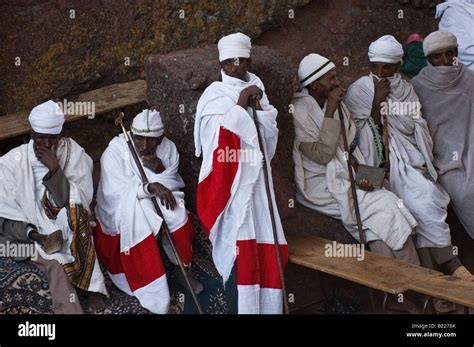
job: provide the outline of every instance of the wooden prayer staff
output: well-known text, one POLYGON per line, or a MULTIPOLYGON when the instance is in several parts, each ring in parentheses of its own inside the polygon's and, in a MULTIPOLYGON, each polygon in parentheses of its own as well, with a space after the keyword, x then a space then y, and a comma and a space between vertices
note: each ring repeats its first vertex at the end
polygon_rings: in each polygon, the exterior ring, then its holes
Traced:
POLYGON ((356 217, 357 224, 359 233, 360 243, 365 244, 366 243, 365 238, 365 234, 362 225, 359 207, 357 195, 356 191, 356 187, 354 178, 352 168, 350 161, 350 156, 348 144, 347 136, 344 123, 344 116, 342 112, 342 109, 340 105, 338 105, 338 111, 341 123, 341 129, 346 160, 348 167, 351 189, 352 195, 356 217))
POLYGON ((272 227, 273 236, 276 252, 279 274, 282 287, 283 298, 284 312, 285 314, 289 314, 289 308, 288 299, 283 269, 283 265, 279 246, 278 235, 277 235, 275 219, 270 189, 268 171, 262 139, 260 134, 256 109, 261 107, 257 98, 252 98, 254 103, 252 107, 253 113, 253 119, 256 127, 259 146, 263 156, 263 170, 265 186, 270 215, 272 227))
POLYGON ((388 139, 389 141, 388 128, 388 122, 387 115, 384 111, 383 120, 383 134, 384 138, 383 140, 384 144, 385 160, 384 170, 385 168, 385 178, 389 179, 390 162, 389 159, 389 144, 388 139))
MULTIPOLYGON (((186 270, 171 236, 171 233, 164 219, 163 215, 157 202, 156 197, 152 197, 151 200, 156 211, 156 212, 162 219, 161 229, 169 240, 173 255, 174 255, 178 262, 180 269, 182 272, 188 289, 198 310, 199 314, 204 314, 204 312, 191 285, 188 272, 186 270)), ((121 127, 126 141, 131 154, 140 173, 142 182, 144 184, 149 183, 142 165, 131 139, 126 130, 122 120, 124 117, 124 113, 120 112, 115 121, 116 125, 121 127)))

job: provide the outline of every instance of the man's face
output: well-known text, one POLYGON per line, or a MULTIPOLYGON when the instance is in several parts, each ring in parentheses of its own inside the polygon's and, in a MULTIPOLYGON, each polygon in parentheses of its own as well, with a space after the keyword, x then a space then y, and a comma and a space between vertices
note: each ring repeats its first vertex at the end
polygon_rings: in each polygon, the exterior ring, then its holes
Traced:
POLYGON ((156 152, 157 147, 160 145, 164 137, 164 135, 163 135, 159 137, 149 137, 137 135, 133 134, 132 136, 134 144, 138 151, 140 156, 143 156, 154 155, 156 152))
POLYGON ((334 89, 339 87, 340 83, 338 79, 336 70, 337 69, 333 68, 324 75, 314 82, 310 84, 310 88, 316 91, 326 98, 328 97, 330 92, 334 89))
POLYGON ((251 58, 231 58, 221 62, 221 66, 225 73, 227 75, 231 77, 237 78, 245 81, 247 72, 250 66, 251 62, 251 58))
POLYGON ((32 130, 30 134, 31 139, 33 139, 35 148, 42 148, 40 147, 46 148, 50 150, 55 151, 57 145, 62 136, 62 133, 57 135, 45 134, 38 133, 32 130))
POLYGON ((372 74, 373 74, 380 78, 386 78, 394 76, 395 73, 399 72, 400 64, 401 63, 392 64, 394 63, 378 62, 371 62, 370 65, 372 74))
POLYGON ((450 49, 446 49, 440 50, 429 55, 427 58, 431 65, 436 66, 453 66, 455 63, 455 59, 457 56, 457 48, 448 48, 450 49))

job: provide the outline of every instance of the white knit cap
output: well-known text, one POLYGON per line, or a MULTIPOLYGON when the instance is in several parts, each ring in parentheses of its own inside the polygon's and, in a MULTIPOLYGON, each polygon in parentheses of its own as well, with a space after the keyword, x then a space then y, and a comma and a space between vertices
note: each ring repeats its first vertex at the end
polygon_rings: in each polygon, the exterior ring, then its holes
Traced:
POLYGON ((425 57, 437 51, 444 49, 457 48, 458 46, 457 39, 455 35, 449 32, 440 31, 436 31, 431 33, 424 39, 423 44, 423 49, 425 57))
POLYGON ((246 35, 239 32, 232 34, 228 35, 221 38, 218 43, 219 57, 219 62, 232 58, 250 58, 251 42, 250 38, 246 35))
POLYGON ((135 117, 132 123, 131 129, 133 134, 141 136, 150 137, 161 137, 164 133, 164 125, 160 116, 160 112, 153 110, 145 109, 135 117))
POLYGON ((335 68, 335 64, 328 59, 318 54, 312 53, 303 58, 299 64, 298 75, 301 87, 305 87, 318 79, 332 69, 335 68))
POLYGON ((369 45, 369 49, 368 56, 370 62, 382 62, 394 64, 403 62, 402 61, 404 53, 402 45, 391 35, 384 35, 369 45))
POLYGON ((63 125, 65 121, 65 117, 63 112, 57 103, 51 100, 50 100, 34 107, 30 113, 29 117, 29 121, 32 128, 36 133, 56 135, 61 133, 63 125))

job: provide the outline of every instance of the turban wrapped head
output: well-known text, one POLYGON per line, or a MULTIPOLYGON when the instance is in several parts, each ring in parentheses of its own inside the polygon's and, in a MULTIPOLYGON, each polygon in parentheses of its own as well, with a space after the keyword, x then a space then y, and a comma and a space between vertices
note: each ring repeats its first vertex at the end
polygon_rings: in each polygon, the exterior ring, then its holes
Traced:
POLYGON ((444 49, 449 49, 458 47, 457 39, 455 35, 449 32, 436 31, 431 33, 424 39, 423 44, 423 49, 425 57, 429 56, 431 54, 444 49))
POLYGON ((303 58, 299 64, 298 73, 300 84, 302 88, 310 84, 318 79, 334 68, 335 68, 335 64, 328 59, 318 54, 312 53, 303 58))
POLYGON ((57 103, 51 100, 49 100, 35 107, 34 107, 30 113, 29 117, 29 121, 32 128, 36 133, 55 135, 60 134, 62 130, 65 119, 64 113, 57 103))
POLYGON ((132 123, 131 130, 134 135, 149 137, 161 137, 164 133, 164 125, 160 116, 160 112, 153 110, 145 109, 135 117, 132 123))
POLYGON ((368 57, 370 62, 383 62, 393 64, 401 63, 403 61, 403 57, 404 53, 402 45, 391 35, 385 35, 370 44, 369 47, 368 57))
POLYGON ((251 42, 250 38, 246 35, 239 32, 232 34, 228 35, 221 38, 218 43, 219 57, 219 61, 221 62, 228 59, 235 58, 250 58, 251 42))

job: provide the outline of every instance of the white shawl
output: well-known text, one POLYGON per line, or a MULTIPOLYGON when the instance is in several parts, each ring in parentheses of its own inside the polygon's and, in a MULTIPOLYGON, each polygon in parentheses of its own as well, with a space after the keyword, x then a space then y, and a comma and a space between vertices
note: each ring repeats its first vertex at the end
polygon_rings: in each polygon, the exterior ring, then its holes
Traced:
MULTIPOLYGON (((142 241, 152 233, 156 235, 161 227, 162 220, 156 212, 150 199, 137 199, 139 192, 143 187, 138 169, 130 152, 124 136, 121 134, 112 140, 101 158, 101 176, 97 196, 96 214, 101 223, 103 232, 112 236, 120 232, 120 251, 125 252, 142 241)), ((166 168, 162 173, 156 174, 144 166, 145 172, 150 183, 159 182, 173 192, 178 197, 183 198, 184 194, 176 191, 184 187, 184 183, 178 172, 179 160, 179 154, 174 143, 165 137, 162 142, 157 148, 156 154, 166 168)))
POLYGON ((443 187, 449 193, 454 210, 468 233, 474 239, 474 72, 470 70, 463 64, 456 66, 444 66, 434 67, 428 64, 411 82, 422 104, 424 117, 427 121, 434 144, 434 162, 438 171, 439 181, 443 187))
MULTIPOLYGON (((63 231, 64 245, 60 252, 49 255, 45 253, 39 245, 35 243, 37 250, 42 257, 49 260, 55 260, 64 265, 75 260, 71 254, 70 247, 73 237, 73 233, 69 226, 66 208, 62 208, 57 216, 56 220, 49 219, 45 214, 42 199, 46 189, 42 182, 48 170, 36 157, 33 146, 34 143, 32 139, 28 144, 22 145, 12 150, 0 158, 0 205, 0 217, 30 223, 36 226, 40 234, 49 234, 59 229, 63 231)), ((72 138, 61 138, 57 146, 56 154, 60 165, 70 185, 70 204, 82 204, 84 208, 88 210, 93 196, 92 169, 92 160, 78 144, 72 138)), ((106 294, 105 283, 96 258, 89 290, 106 294)))
MULTIPOLYGON (((295 164, 295 181, 300 202, 311 208, 315 209, 334 218, 341 219, 345 227, 355 238, 359 239, 350 186, 349 174, 343 148, 342 137, 335 157, 326 165, 317 164, 304 156, 299 149, 299 143, 317 141, 324 117, 324 111, 312 96, 308 94, 307 88, 295 94, 291 103, 295 106, 293 114, 296 134, 293 151, 293 156, 295 164)), ((382 188, 369 192, 357 189, 357 193, 363 226, 366 230, 367 241, 381 239, 391 248, 397 250, 402 248, 416 223, 414 219, 404 206, 398 206, 396 196, 382 188)), ((348 142, 352 142, 356 135, 356 125, 351 119, 345 105, 341 103, 344 116, 348 142)), ((360 164, 364 164, 365 160, 357 146, 352 154, 360 164)), ((336 110, 335 119, 340 119, 340 114, 336 110)))
MULTIPOLYGON (((219 130, 222 127, 236 134, 240 139, 240 150, 255 154, 253 162, 239 160, 239 166, 231 188, 231 195, 223 212, 218 217, 210 231, 210 240, 213 246, 213 258, 217 269, 225 283, 229 277, 236 258, 235 248, 238 240, 256 239, 257 243, 274 244, 266 194, 262 171, 262 155, 259 149, 256 127, 251 117, 252 109, 245 110, 236 104, 242 90, 251 85, 255 85, 264 91, 263 83, 257 76, 249 72, 245 81, 227 76, 222 70, 222 82, 214 82, 205 90, 198 103, 196 115, 194 136, 197 156, 204 153, 199 179, 201 183, 212 171, 214 149, 218 147, 219 130)), ((261 133, 269 176, 269 181, 277 233, 280 245, 286 244, 275 198, 270 163, 275 153, 278 137, 278 129, 276 125, 277 110, 269 102, 265 92, 260 102, 263 111, 257 111, 258 124, 261 133)), ((281 313, 282 303, 281 290, 269 289, 262 293, 257 287, 245 293, 239 290, 239 313, 281 313), (255 301, 261 305, 247 305, 255 301)))

